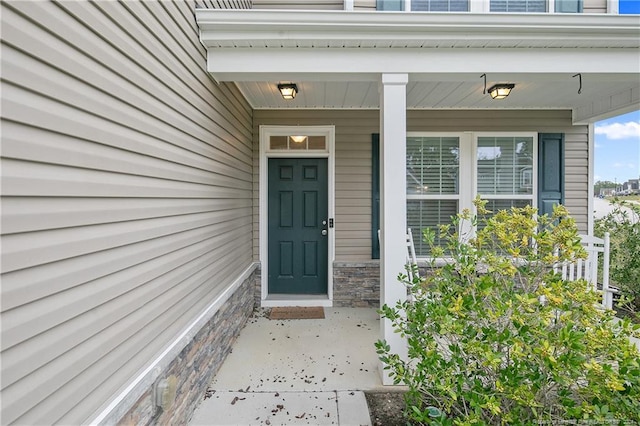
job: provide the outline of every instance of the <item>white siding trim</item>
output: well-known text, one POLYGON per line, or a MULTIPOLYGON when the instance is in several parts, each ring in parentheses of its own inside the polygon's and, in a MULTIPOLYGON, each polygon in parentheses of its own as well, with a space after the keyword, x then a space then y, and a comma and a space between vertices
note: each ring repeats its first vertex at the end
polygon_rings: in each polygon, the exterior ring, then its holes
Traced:
POLYGON ((163 372, 203 327, 244 282, 249 278, 259 264, 253 262, 242 274, 212 301, 202 313, 186 326, 184 330, 136 377, 101 411, 97 414, 90 416, 86 423, 93 425, 108 424, 114 424, 121 419, 139 398, 150 388, 163 372))
POLYGON ((594 225, 594 194, 593 190, 594 186, 594 167, 595 133, 594 131, 595 127, 594 123, 589 123, 588 128, 588 169, 587 212, 587 224, 588 230, 587 235, 593 235, 594 225))

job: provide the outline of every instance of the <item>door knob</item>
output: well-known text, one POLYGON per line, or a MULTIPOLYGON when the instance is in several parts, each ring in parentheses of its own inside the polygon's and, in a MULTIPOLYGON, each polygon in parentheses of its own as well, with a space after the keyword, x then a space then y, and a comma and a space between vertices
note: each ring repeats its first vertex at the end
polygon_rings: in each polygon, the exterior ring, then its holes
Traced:
POLYGON ((327 235, 327 230, 325 229, 324 228, 321 232, 322 235, 325 236, 327 235))

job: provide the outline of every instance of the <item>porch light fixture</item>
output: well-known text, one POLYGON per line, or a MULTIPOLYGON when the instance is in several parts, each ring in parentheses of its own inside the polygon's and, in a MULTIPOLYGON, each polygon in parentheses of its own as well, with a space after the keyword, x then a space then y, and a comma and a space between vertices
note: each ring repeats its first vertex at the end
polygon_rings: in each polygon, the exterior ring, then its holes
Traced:
POLYGON ((306 141, 307 137, 307 136, 300 135, 296 135, 294 136, 290 136, 291 140, 295 143, 302 143, 306 141))
POLYGON ((515 86, 514 84, 496 84, 488 89, 488 93, 489 93, 492 99, 503 99, 507 97, 515 86))
POLYGON ((284 100, 290 100, 294 99, 298 91, 297 85, 294 83, 288 83, 284 84, 282 83, 277 86, 284 100))

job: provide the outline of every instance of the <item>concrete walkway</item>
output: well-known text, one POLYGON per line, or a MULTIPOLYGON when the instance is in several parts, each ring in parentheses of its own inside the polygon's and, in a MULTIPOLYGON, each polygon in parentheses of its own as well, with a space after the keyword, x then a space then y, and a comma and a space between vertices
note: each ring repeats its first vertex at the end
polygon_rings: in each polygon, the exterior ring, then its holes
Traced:
POLYGON ((382 387, 378 369, 378 362, 374 344, 379 337, 379 317, 374 309, 356 308, 325 308, 325 319, 311 320, 270 320, 265 317, 266 311, 257 311, 242 331, 233 348, 190 421, 190 425, 299 425, 303 424, 324 425, 370 425, 369 413, 363 391, 382 387))

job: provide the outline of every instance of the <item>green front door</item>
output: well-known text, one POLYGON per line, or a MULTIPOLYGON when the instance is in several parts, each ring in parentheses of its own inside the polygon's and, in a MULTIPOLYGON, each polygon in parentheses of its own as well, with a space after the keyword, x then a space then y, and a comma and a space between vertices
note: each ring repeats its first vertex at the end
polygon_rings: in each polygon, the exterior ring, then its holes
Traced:
POLYGON ((268 173, 268 294, 327 294, 328 240, 328 196, 327 159, 288 158, 286 159, 269 159, 268 173))

